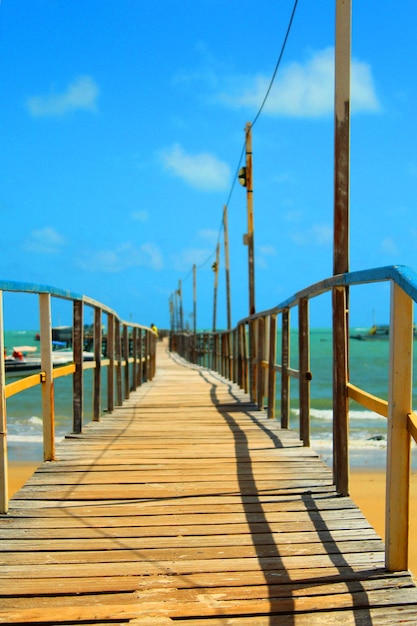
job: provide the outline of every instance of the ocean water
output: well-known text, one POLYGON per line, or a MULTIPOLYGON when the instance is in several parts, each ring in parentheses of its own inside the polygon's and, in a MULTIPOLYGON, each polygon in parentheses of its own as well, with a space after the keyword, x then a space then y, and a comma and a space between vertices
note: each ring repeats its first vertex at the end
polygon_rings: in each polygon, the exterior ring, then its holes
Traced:
MULTIPOLYGON (((330 329, 312 329, 311 334, 311 369, 313 377, 311 384, 311 445, 331 467, 332 461, 332 393, 331 389, 332 371, 332 335, 330 329)), ((10 459, 42 461, 42 416, 40 387, 35 387, 7 400, 8 452, 10 459)), ((351 401, 350 410, 350 438, 349 445, 351 466, 367 468, 382 468, 385 464, 387 423, 386 419, 351 401)), ((369 392, 387 400, 389 342, 384 340, 362 341, 350 339, 350 381, 369 392)), ((55 423, 57 440, 61 439, 72 430, 72 377, 64 377, 55 380, 55 423)), ((9 351, 15 346, 26 345, 38 345, 35 338, 36 331, 5 332, 5 344, 9 351)), ((92 413, 90 389, 92 389, 92 371, 88 369, 85 373, 84 411, 86 423, 91 419, 92 413)), ((292 380, 291 385, 291 428, 298 429, 298 381, 292 380)), ((413 406, 417 410, 417 340, 415 344, 414 367, 415 376, 413 406)), ((297 332, 291 332, 292 353, 297 352, 297 332)), ((412 442, 413 468, 417 470, 417 449, 412 442)), ((278 382, 277 389, 277 412, 280 406, 280 387, 278 382)), ((295 353, 290 364, 297 368, 297 359, 295 353)), ((103 405, 105 407, 105 380, 104 376, 103 405)))

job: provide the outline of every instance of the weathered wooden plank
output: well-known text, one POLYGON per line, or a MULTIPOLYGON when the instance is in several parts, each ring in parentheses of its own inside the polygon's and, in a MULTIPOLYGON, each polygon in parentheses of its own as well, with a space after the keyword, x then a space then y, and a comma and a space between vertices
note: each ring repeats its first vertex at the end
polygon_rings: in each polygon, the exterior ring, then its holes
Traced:
MULTIPOLYGON (((14 578, 2 582, 1 594, 3 597, 21 595, 47 595, 48 588, 53 595, 63 595, 123 591, 133 591, 143 589, 159 590, 159 588, 168 589, 218 588, 245 589, 248 582, 248 574, 244 572, 220 572, 202 573, 198 572, 179 577, 170 575, 154 575, 142 576, 122 575, 94 577, 69 577, 55 580, 53 587, 50 578, 33 578, 19 579, 18 584, 14 578)), ((306 584, 306 569, 291 570, 291 576, 286 571, 250 571, 250 586, 259 587, 270 587, 279 585, 283 590, 283 594, 294 593, 299 589, 301 594, 306 594, 317 587, 325 592, 326 588, 336 584, 350 584, 354 581, 364 585, 375 580, 375 588, 410 586, 410 576, 404 572, 388 574, 385 569, 369 569, 365 567, 351 567, 309 568, 308 573, 308 584, 306 584)))
POLYGON ((95 619, 136 618, 141 615, 145 616, 192 617, 225 615, 233 616, 237 614, 255 616, 267 613, 319 613, 323 610, 330 611, 343 609, 360 608, 365 609, 373 605, 380 607, 391 607, 394 600, 397 607, 412 605, 416 590, 412 589, 391 589, 366 592, 360 589, 356 592, 341 593, 325 596, 281 598, 269 597, 250 600, 224 600, 219 593, 211 593, 205 594, 198 591, 195 601, 186 601, 179 591, 177 598, 166 597, 155 602, 134 592, 120 596, 112 594, 108 596, 101 594, 99 599, 92 596, 88 605, 82 597, 57 597, 52 607, 50 598, 39 598, 33 603, 33 608, 14 606, 0 608, 0 622, 22 622, 56 620, 57 609, 65 620, 82 621, 95 619))
POLYGON ((70 548, 66 545, 64 550, 58 548, 53 550, 44 546, 42 550, 31 550, 27 547, 26 551, 14 552, 3 552, 2 557, 2 565, 35 565, 52 562, 57 563, 106 563, 135 561, 142 556, 137 552, 146 548, 149 552, 148 558, 157 561, 195 560, 264 558, 275 557, 280 560, 286 556, 313 557, 321 555, 345 555, 368 552, 377 553, 384 553, 379 539, 368 539, 360 541, 347 541, 320 543, 305 543, 298 545, 292 542, 280 545, 278 550, 276 543, 264 543, 253 545, 244 544, 215 546, 187 545, 185 540, 177 547, 156 547, 149 542, 143 546, 135 546, 135 541, 124 542, 121 540, 109 542, 94 549, 88 540, 78 547, 70 548))
MULTIPOLYGON (((228 525, 244 524, 248 533, 253 524, 269 524, 271 529, 276 524, 281 531, 280 525, 289 524, 292 531, 300 528, 305 528, 308 523, 312 524, 314 528, 319 528, 320 524, 337 523, 336 529, 350 528, 350 520, 358 520, 360 527, 369 527, 369 523, 364 519, 360 511, 356 508, 337 510, 309 511, 298 511, 296 517, 292 511, 262 511, 261 508, 252 513, 247 512, 225 513, 212 513, 208 515, 204 513, 183 514, 177 515, 173 511, 160 515, 113 516, 101 517, 91 516, 87 517, 89 527, 117 527, 122 526, 142 528, 151 525, 152 527, 175 526, 191 526, 206 525, 208 535, 211 527, 222 525, 225 533, 228 529, 228 525)), ((59 527, 74 528, 78 526, 85 527, 87 518, 69 517, 59 520, 59 527)), ((31 527, 55 527, 52 518, 31 520, 31 527)), ((13 521, 13 528, 24 528, 28 526, 24 519, 20 518, 13 521)), ((7 528, 12 523, 4 525, 0 531, 0 536, 7 528)))
MULTIPOLYGON (((329 567, 333 565, 337 567, 347 566, 352 567, 364 566, 381 568, 384 564, 384 553, 380 551, 363 553, 310 555, 308 559, 304 556, 283 556, 275 555, 271 557, 235 559, 206 559, 168 561, 153 561, 144 554, 137 555, 137 561, 115 562, 102 561, 98 564, 81 562, 74 564, 65 563, 65 566, 52 562, 44 564, 30 566, 30 575, 33 579, 38 577, 55 579, 77 576, 91 576, 95 577, 115 575, 134 575, 141 576, 155 574, 181 575, 194 573, 196 571, 209 573, 214 572, 221 572, 281 570, 289 571, 293 569, 305 568, 307 577, 309 568, 329 567)), ((4 577, 8 579, 25 579, 28 575, 28 565, 7 565, 0 575, 1 585, 4 577)))
MULTIPOLYGON (((141 537, 131 537, 128 543, 129 549, 134 550, 187 547, 185 548, 230 547, 252 546, 255 538, 257 546, 272 545, 280 544, 280 551, 285 546, 290 545, 294 551, 312 550, 316 543, 329 550, 327 543, 322 544, 319 533, 311 532, 264 533, 254 536, 249 534, 194 536, 155 536, 151 538, 141 537)), ((46 537, 42 538, 20 540, 25 538, 24 531, 20 533, 20 537, 15 536, 18 532, 14 531, 14 537, 5 542, 0 542, 0 552, 12 552, 60 551, 63 547, 62 538, 54 538, 54 532, 50 532, 46 537)), ((65 537, 65 550, 82 552, 86 550, 117 550, 126 545, 121 536, 116 538, 105 536, 98 537, 90 537, 84 536, 82 544, 77 538, 65 537)), ((365 528, 360 534, 360 542, 356 541, 358 534, 357 530, 332 531, 332 541, 339 551, 345 543, 345 551, 354 551, 365 542, 376 540, 374 548, 380 549, 379 539, 374 530, 370 528, 367 533, 365 528)))
POLYGON ((102 537, 104 533, 108 537, 137 537, 204 536, 224 535, 241 533, 253 535, 254 541, 259 533, 292 533, 295 529, 299 532, 317 532, 322 533, 331 532, 342 529, 354 530, 359 534, 364 528, 367 532, 370 527, 369 523, 360 518, 349 520, 336 519, 328 521, 299 523, 295 526, 293 522, 271 524, 263 522, 251 524, 250 529, 247 523, 239 524, 211 524, 201 523, 197 525, 170 524, 167 518, 165 525, 152 526, 152 519, 146 520, 131 519, 132 523, 116 518, 111 518, 90 524, 90 519, 61 520, 59 526, 48 518, 44 523, 37 521, 37 525, 28 534, 28 523, 21 522, 17 528, 13 527, 2 531, 2 538, 5 540, 13 538, 29 538, 39 539, 51 537, 64 539, 73 538, 102 537), (141 521, 148 525, 140 525, 141 521))
MULTIPOLYGON (((258 512, 261 508, 266 512, 326 511, 354 509, 358 508, 350 499, 328 498, 328 491, 316 493, 313 501, 309 499, 302 499, 302 494, 297 494, 290 497, 260 495, 243 497, 237 496, 223 496, 220 501, 219 496, 199 496, 187 498, 186 502, 179 503, 172 499, 168 499, 161 504, 146 500, 139 501, 121 500, 113 500, 111 507, 111 516, 131 516, 139 514, 162 515, 170 514, 175 510, 175 514, 194 513, 217 513, 221 502, 222 513, 258 512)), ((8 517, 62 517, 76 512, 78 516, 109 516, 109 504, 95 501, 72 501, 65 503, 56 500, 43 501, 39 508, 35 508, 36 504, 28 500, 15 500, 8 517)))

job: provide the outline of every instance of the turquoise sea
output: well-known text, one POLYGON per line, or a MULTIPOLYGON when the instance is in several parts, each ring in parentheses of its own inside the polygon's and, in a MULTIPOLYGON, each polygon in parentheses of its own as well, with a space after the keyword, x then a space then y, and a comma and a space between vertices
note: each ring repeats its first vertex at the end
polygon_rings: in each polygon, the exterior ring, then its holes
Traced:
MULTIPOLYGON (((332 433, 332 405, 331 376, 332 338, 330 329, 312 329, 311 334, 311 369, 313 377, 311 384, 311 434, 312 446, 328 464, 332 463, 331 447, 332 433)), ((10 460, 42 460, 42 419, 40 387, 35 387, 7 400, 8 451, 10 460)), ((352 402, 350 413, 350 457, 352 466, 367 468, 383 468, 385 463, 387 419, 366 410, 352 402)), ((350 381, 371 393, 387 399, 389 341, 384 340, 362 341, 350 339, 350 381)), ((58 440, 72 430, 72 377, 66 377, 55 380, 55 409, 56 435, 58 440)), ((35 337, 37 330, 31 331, 5 331, 5 344, 9 352, 14 346, 31 345, 38 346, 35 337)), ((86 422, 91 419, 91 397, 89 391, 92 384, 92 373, 89 369, 85 374, 84 413, 86 422)), ((297 381, 291 381, 291 427, 298 428, 297 390, 297 381)), ((417 340, 415 344, 414 366, 415 378, 413 407, 417 410, 417 340)), ((413 468, 417 469, 417 455, 416 446, 413 442, 413 468)), ((291 338, 294 354, 297 348, 297 334, 293 332, 291 338)), ((296 354, 290 365, 296 367, 296 354)), ((362 329, 352 329, 353 335, 362 329)), ((277 411, 281 400, 277 397, 277 411)))

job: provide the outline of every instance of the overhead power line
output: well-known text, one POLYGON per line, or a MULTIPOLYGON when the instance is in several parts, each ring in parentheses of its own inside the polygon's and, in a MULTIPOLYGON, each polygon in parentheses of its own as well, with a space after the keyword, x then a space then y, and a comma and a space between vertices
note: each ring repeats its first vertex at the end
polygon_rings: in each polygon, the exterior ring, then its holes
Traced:
MULTIPOLYGON (((259 118, 263 110, 269 96, 281 63, 292 26, 296 10, 298 4, 298 0, 295 0, 288 25, 281 48, 279 56, 277 61, 268 87, 262 102, 251 124, 252 128, 259 118)), ((234 191, 236 182, 243 157, 245 153, 245 148, 246 142, 244 141, 230 189, 226 204, 228 206, 234 191)), ((216 252, 215 248, 206 259, 196 267, 199 269, 206 265, 212 258, 216 252)), ((223 228, 223 212, 217 240, 217 245, 220 239, 223 228)), ((192 272, 192 269, 185 278, 184 282, 188 279, 192 272)))
POLYGON ((298 0, 295 0, 292 12, 287 29, 283 42, 279 56, 273 74, 261 105, 252 123, 252 129, 257 121, 265 105, 271 90, 277 73, 283 56, 292 25, 295 14, 296 8, 297 8, 298 0))

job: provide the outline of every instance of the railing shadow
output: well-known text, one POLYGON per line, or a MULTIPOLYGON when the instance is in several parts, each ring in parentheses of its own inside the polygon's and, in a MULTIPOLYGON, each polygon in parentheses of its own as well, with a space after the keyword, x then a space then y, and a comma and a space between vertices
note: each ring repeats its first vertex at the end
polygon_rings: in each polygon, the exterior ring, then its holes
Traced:
MULTIPOLYGON (((321 576, 300 580, 290 587, 282 586, 291 583, 291 573, 287 570, 284 559, 274 538, 276 533, 269 522, 263 506, 265 502, 258 489, 253 467, 250 447, 247 435, 233 415, 240 414, 244 414, 261 428, 264 433, 269 437, 275 448, 284 447, 278 435, 274 434, 252 415, 254 407, 251 402, 245 403, 236 397, 237 403, 233 408, 233 414, 228 405, 221 402, 217 393, 218 385, 213 381, 213 377, 230 387, 231 385, 212 372, 208 373, 200 370, 200 375, 210 386, 210 397, 213 404, 228 426, 233 436, 235 445, 237 474, 242 504, 259 564, 267 585, 271 611, 270 624, 276 624, 277 613, 273 607, 283 601, 295 603, 293 592, 297 589, 304 589, 332 583, 344 582, 352 600, 352 606, 360 608, 360 614, 353 611, 354 623, 363 626, 373 623, 369 608, 367 593, 358 576, 346 560, 325 521, 310 491, 301 494, 301 500, 330 561, 341 574, 332 576, 321 576)), ((295 611, 293 621, 288 623, 289 614, 286 614, 286 624, 296 623, 295 611)), ((375 571, 369 570, 369 576, 375 575, 375 571)))

